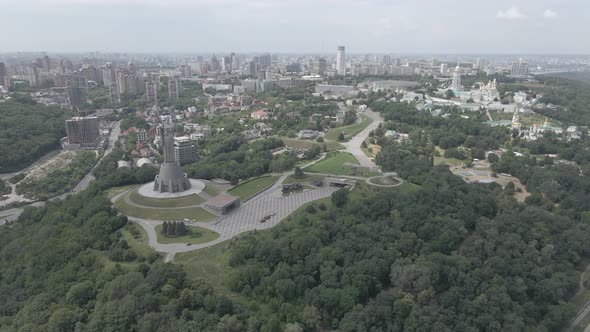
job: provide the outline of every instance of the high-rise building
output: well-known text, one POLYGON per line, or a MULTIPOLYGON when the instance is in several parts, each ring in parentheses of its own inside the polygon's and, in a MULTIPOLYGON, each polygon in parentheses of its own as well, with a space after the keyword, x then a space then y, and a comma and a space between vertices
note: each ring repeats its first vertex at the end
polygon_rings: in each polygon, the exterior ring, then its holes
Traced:
POLYGON ((135 66, 133 62, 129 62, 127 66, 127 69, 129 73, 131 76, 135 76, 137 73, 137 71, 135 66))
POLYGON ((119 94, 137 95, 143 93, 143 89, 145 86, 142 80, 138 77, 125 70, 117 71, 117 81, 119 89, 119 94))
POLYGON ((111 62, 106 62, 102 70, 104 72, 102 73, 103 83, 106 87, 110 87, 110 85, 114 82, 116 82, 116 74, 111 62))
POLYGON ((87 117, 74 117, 66 121, 66 129, 68 141, 69 144, 91 145, 96 144, 99 137, 98 117, 93 116, 87 117))
POLYGON ((231 64, 232 70, 239 70, 240 68, 240 60, 238 56, 234 53, 231 53, 231 60, 232 66, 231 64))
POLYGON ((44 72, 49 72, 51 68, 51 62, 50 58, 46 55, 45 55, 42 60, 42 67, 44 72))
POLYGON ((513 63, 511 69, 511 75, 514 76, 527 76, 529 72, 528 65, 528 63, 522 59, 519 59, 519 61, 513 63))
POLYGON ((4 83, 7 81, 8 75, 7 77, 7 72, 5 64, 2 62, 0 62, 0 85, 4 86, 4 88, 8 88, 5 86, 9 84, 4 83))
POLYGON ((154 191, 161 192, 167 192, 172 193, 185 191, 191 188, 190 180, 179 165, 175 160, 174 131, 174 123, 171 116, 168 116, 162 123, 159 129, 160 136, 164 154, 164 160, 160 168, 159 173, 156 177, 154 183, 154 191))
POLYGON ((247 75, 252 75, 252 76, 257 74, 258 65, 257 64, 255 61, 250 61, 246 67, 245 66, 245 70, 244 74, 247 75))
POLYGON ((157 92, 158 88, 157 85, 158 84, 153 81, 148 81, 144 84, 146 84, 146 95, 148 103, 152 103, 157 105, 157 92))
POLYGON ((66 88, 67 98, 69 105, 73 107, 81 106, 87 102, 87 96, 86 89, 82 87, 78 87, 68 86, 66 88))
POLYGON ((259 69, 263 70, 268 68, 270 67, 272 63, 272 59, 270 54, 266 53, 267 54, 260 55, 258 58, 258 65, 259 69))
POLYGON ((232 64, 231 57, 229 56, 223 56, 221 59, 221 70, 225 72, 231 72, 232 64))
POLYGON ((192 76, 192 71, 190 65, 183 65, 180 67, 181 75, 184 77, 188 77, 192 76))
POLYGON ((461 76, 460 67, 461 66, 457 65, 453 74, 452 83, 450 87, 451 90, 457 91, 461 91, 463 88, 461 84, 461 76))
POLYGON ((192 143, 188 137, 174 137, 174 159, 177 164, 182 165, 190 163, 193 163, 197 161, 197 150, 196 146, 192 143))
POLYGON ((92 81, 97 83, 102 80, 102 71, 97 70, 97 68, 91 65, 84 65, 82 69, 80 71, 81 75, 85 77, 86 81, 92 81))
POLYGON ((337 74, 343 76, 346 74, 346 61, 345 50, 345 46, 338 46, 336 60, 336 66, 337 74))
POLYGON ((39 74, 39 70, 37 66, 35 65, 33 65, 31 69, 31 73, 30 84, 32 87, 36 87, 41 85, 39 74))
POLYGON ((325 75, 327 70, 327 62, 325 58, 320 58, 316 60, 314 66, 314 73, 318 75, 325 75))
POLYGON ((486 71, 489 65, 489 61, 486 59, 482 58, 478 58, 476 61, 475 68, 479 71, 486 71))
POLYGON ((440 74, 444 74, 447 73, 448 69, 448 65, 446 63, 442 63, 440 66, 440 74))
POLYGON ((110 97, 111 103, 116 104, 120 103, 121 101, 118 84, 116 82, 112 82, 109 86, 110 97))
POLYGON ((180 97, 181 87, 181 81, 179 78, 173 77, 175 78, 170 78, 168 81, 168 97, 177 99, 180 97))
POLYGON ((390 55, 383 55, 382 59, 382 63, 386 65, 391 65, 392 61, 392 59, 390 55))
POLYGON ((66 68, 64 59, 60 59, 59 63, 58 64, 58 72, 61 74, 65 74, 66 72, 66 68))
POLYGON ((211 66, 211 70, 214 71, 218 71, 222 68, 221 67, 218 60, 214 54, 210 62, 211 66))

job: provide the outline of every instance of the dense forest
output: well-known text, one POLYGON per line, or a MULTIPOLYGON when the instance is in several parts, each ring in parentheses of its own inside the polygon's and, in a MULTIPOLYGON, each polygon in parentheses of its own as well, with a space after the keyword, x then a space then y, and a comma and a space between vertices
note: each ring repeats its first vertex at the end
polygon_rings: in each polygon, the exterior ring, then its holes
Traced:
POLYGON ((200 150, 204 157, 197 162, 184 167, 189 177, 205 179, 222 178, 237 183, 239 180, 261 175, 272 171, 281 172, 291 168, 295 163, 297 158, 287 153, 276 156, 272 156, 272 150, 284 146, 282 140, 275 138, 263 139, 248 143, 243 136, 229 135, 224 136, 214 136, 202 142, 200 146, 207 147, 200 150))
MULTIPOLYGON (((549 135, 533 143, 514 139, 513 146, 525 152, 520 158, 508 150, 492 162, 493 171, 513 174, 522 180, 531 194, 523 204, 515 201, 513 185, 503 189, 497 184, 467 184, 444 166, 432 166, 436 145, 457 154, 465 147, 472 156, 501 146, 510 139, 508 129, 488 127, 474 114, 465 119, 456 113, 444 118, 413 110, 413 105, 378 101, 372 93, 367 100, 387 121, 370 135, 382 148, 375 161, 386 171, 396 171, 408 182, 397 188, 379 188, 360 183, 351 191, 339 190, 328 199, 308 204, 272 230, 245 234, 226 243, 229 273, 227 289, 216 289, 194 276, 189 277, 181 265, 163 262, 158 254, 136 251, 124 238, 124 233, 138 234, 137 226, 115 212, 104 191, 112 187, 152 181, 158 168, 117 169, 117 160, 130 158, 118 143, 92 173, 97 177, 87 190, 39 208, 27 208, 18 221, 0 231, 0 331, 329 331, 561 331, 578 309, 568 301, 578 289, 579 278, 590 257, 590 181, 579 171, 589 168, 588 137, 568 142, 549 135), (410 140, 397 142, 383 135, 389 129, 410 133, 410 140), (530 154, 555 153, 570 162, 555 164, 552 157, 540 159, 530 154)), ((296 160, 288 154, 273 156, 271 151, 284 145, 279 139, 263 139, 248 143, 241 135, 219 134, 201 142, 202 160, 184 168, 192 177, 238 179, 291 168, 296 160)))
POLYGON ((70 115, 68 111, 54 107, 46 107, 37 103, 27 96, 19 96, 7 101, 0 102, 0 174, 19 170, 27 166, 48 152, 59 147, 59 139, 65 136, 65 119, 70 115))
POLYGON ((67 192, 75 186, 92 168, 96 161, 97 157, 95 151, 82 151, 76 156, 72 162, 61 168, 51 172, 41 179, 26 179, 17 185, 16 190, 18 194, 24 194, 27 198, 45 200, 50 198, 67 192))
POLYGON ((541 114, 556 119, 568 125, 579 125, 590 126, 590 83, 585 83, 577 80, 540 75, 535 78, 546 86, 545 92, 540 101, 546 103, 557 105, 562 107, 555 109, 547 109, 535 110, 541 114))
POLYGON ((89 190, 62 201, 48 203, 45 207, 36 209, 28 208, 14 225, 0 229, 0 331, 210 331, 218 327, 239 327, 242 323, 234 315, 242 310, 229 299, 218 294, 206 284, 190 281, 181 267, 171 264, 164 264, 155 256, 144 257, 131 249, 118 231, 128 223, 125 217, 117 216, 109 201, 98 189, 99 185, 93 184, 89 190))
POLYGON ((267 236, 242 237, 232 251, 230 262, 236 270, 231 280, 232 289, 261 303, 266 303, 276 310, 275 317, 283 322, 295 322, 306 330, 337 329, 344 331, 422 331, 535 330, 542 326, 551 331, 558 330, 572 317, 573 308, 563 302, 576 292, 582 257, 588 255, 590 247, 586 239, 590 234, 589 225, 576 223, 567 217, 554 215, 538 207, 520 205, 497 185, 468 185, 443 167, 437 167, 430 172, 419 191, 413 192, 388 191, 353 193, 344 203, 326 207, 319 204, 276 228, 267 236))
POLYGON ((374 111, 380 112, 386 121, 383 129, 393 129, 402 132, 408 133, 414 130, 424 130, 430 135, 433 144, 439 146, 444 149, 453 148, 464 146, 468 148, 476 148, 485 150, 496 149, 509 138, 509 133, 508 129, 501 127, 491 127, 481 121, 481 114, 474 112, 463 114, 459 112, 452 112, 449 117, 433 117, 429 112, 416 112, 415 105, 401 102, 397 103, 382 101, 376 101, 370 104, 374 111), (465 118, 461 115, 469 117, 465 118))

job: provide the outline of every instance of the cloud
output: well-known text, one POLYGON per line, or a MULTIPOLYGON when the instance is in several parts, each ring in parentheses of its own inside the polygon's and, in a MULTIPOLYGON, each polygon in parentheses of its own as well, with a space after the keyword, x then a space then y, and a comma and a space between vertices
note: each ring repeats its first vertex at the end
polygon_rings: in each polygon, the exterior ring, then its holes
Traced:
POLYGON ((376 23, 376 28, 383 32, 388 32, 393 29, 392 21, 391 17, 381 17, 383 18, 379 18, 375 23, 376 23))
POLYGON ((501 10, 497 12, 496 17, 497 18, 501 19, 512 20, 524 19, 528 16, 521 12, 519 8, 515 7, 510 7, 510 8, 504 11, 501 10))
POLYGON ((543 14, 544 17, 547 18, 553 18, 557 17, 558 13, 550 9, 546 9, 543 14))

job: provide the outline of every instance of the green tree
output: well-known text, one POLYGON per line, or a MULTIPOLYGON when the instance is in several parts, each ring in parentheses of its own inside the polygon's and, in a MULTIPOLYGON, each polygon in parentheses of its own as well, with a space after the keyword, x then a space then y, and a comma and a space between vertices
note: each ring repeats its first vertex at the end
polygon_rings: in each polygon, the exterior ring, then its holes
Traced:
POLYGON ((348 199, 349 191, 344 188, 332 193, 331 198, 332 203, 337 207, 341 207, 345 206, 348 201, 348 199))
POLYGON ((455 97, 455 96, 454 92, 450 89, 447 89, 445 95, 446 99, 451 99, 455 97))
POLYGON ((299 166, 295 167, 294 175, 299 178, 302 178, 305 174, 303 170, 299 167, 297 167, 299 166))

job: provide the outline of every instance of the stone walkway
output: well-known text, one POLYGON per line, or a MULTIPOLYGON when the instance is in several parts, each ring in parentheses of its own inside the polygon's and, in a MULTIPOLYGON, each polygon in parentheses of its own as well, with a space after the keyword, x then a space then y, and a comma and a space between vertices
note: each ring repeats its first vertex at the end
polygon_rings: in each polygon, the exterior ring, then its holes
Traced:
POLYGON ((377 167, 373 161, 362 151, 361 146, 363 141, 365 141, 371 131, 375 130, 378 126, 383 120, 380 114, 369 109, 367 109, 363 114, 367 116, 373 120, 366 128, 352 138, 347 142, 340 143, 345 146, 347 152, 351 153, 359 162, 361 166, 372 168, 376 169, 377 167))
POLYGON ((154 228, 163 222, 132 217, 127 217, 132 221, 137 223, 145 229, 148 235, 150 247, 159 252, 166 253, 166 260, 172 260, 175 253, 187 252, 209 247, 230 239, 242 233, 255 230, 261 230, 274 227, 302 205, 323 198, 328 197, 339 188, 329 187, 311 189, 284 197, 275 195, 277 191, 281 191, 280 184, 288 175, 284 175, 275 185, 246 202, 236 211, 226 216, 221 217, 209 223, 201 222, 191 222, 186 225, 202 227, 218 233, 220 237, 215 240, 206 243, 189 245, 183 243, 163 244, 157 242, 157 235, 154 228), (260 222, 265 216, 271 216, 265 223, 260 222))

